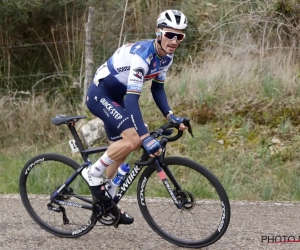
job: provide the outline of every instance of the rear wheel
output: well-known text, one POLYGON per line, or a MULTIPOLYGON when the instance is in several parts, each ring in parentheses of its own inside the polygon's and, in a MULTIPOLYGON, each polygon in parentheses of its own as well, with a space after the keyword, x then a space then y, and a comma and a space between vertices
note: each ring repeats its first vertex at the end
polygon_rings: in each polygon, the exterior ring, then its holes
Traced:
POLYGON ((51 202, 50 198, 51 194, 57 190, 80 166, 73 160, 64 156, 56 154, 49 153, 38 155, 27 162, 22 171, 20 176, 19 183, 20 195, 24 206, 29 214, 37 224, 52 234, 63 237, 79 237, 89 232, 97 221, 96 216, 92 209, 92 199, 90 190, 88 185, 82 176, 78 175, 71 183, 68 187, 63 188, 58 194, 57 199, 66 203, 61 205, 51 202), (83 209, 82 205, 89 207, 89 209, 83 209), (71 202, 71 205, 66 202, 71 202))
POLYGON ((142 174, 138 184, 138 194, 137 196, 140 209, 145 219, 152 229, 162 237, 170 242, 179 246, 193 248, 205 247, 212 244, 221 238, 226 231, 230 220, 230 204, 226 193, 223 187, 216 177, 208 170, 199 164, 186 158, 172 157, 164 159, 164 163, 171 172, 181 189, 177 191, 172 181, 168 178, 172 191, 182 205, 181 209, 177 208, 172 199, 167 189, 159 177, 154 166, 149 166, 142 174))

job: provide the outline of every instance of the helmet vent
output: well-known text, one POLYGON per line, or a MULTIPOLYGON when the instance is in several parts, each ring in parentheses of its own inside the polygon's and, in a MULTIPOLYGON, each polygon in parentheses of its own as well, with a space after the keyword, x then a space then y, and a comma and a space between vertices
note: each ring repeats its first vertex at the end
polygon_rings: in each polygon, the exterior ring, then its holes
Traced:
POLYGON ((181 17, 177 15, 175 16, 177 25, 181 24, 180 23, 181 17))
POLYGON ((168 20, 171 21, 172 21, 168 13, 165 14, 167 15, 165 15, 168 20))

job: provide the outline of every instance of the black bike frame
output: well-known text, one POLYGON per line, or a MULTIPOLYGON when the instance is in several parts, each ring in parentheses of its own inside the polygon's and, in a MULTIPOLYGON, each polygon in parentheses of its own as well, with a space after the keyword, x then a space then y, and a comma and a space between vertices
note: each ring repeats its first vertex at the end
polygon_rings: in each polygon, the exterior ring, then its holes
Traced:
MULTIPOLYGON (((51 196, 51 200, 55 203, 61 205, 65 205, 82 208, 87 209, 92 209, 92 206, 65 201, 62 201, 58 199, 56 199, 57 195, 65 188, 69 186, 74 179, 80 174, 83 169, 91 164, 91 162, 89 161, 85 161, 65 182, 62 186, 55 191, 51 196)), ((113 200, 116 204, 119 202, 129 188, 140 172, 142 170, 143 166, 141 166, 135 165, 135 167, 131 169, 127 177, 124 181, 119 190, 115 196, 113 200)), ((101 152, 103 152, 108 148, 106 147, 98 147, 100 148, 95 148, 81 151, 81 156, 82 154, 83 159, 88 159, 89 155, 101 152)), ((86 199, 85 197, 77 196, 76 197, 89 203, 92 204, 92 200, 90 199, 86 199)), ((145 153, 141 156, 141 160, 145 160, 149 158, 145 153)))
MULTIPOLYGON (((72 134, 78 147, 84 162, 66 181, 66 182, 51 195, 51 201, 57 204, 70 206, 82 208, 92 210, 92 206, 65 201, 62 201, 56 198, 60 191, 69 186, 74 179, 80 174, 83 169, 91 164, 89 159, 89 155, 101 152, 105 152, 108 147, 107 146, 103 147, 93 148, 89 149, 85 149, 82 143, 74 126, 74 124, 68 123, 68 127, 72 134)), ((139 164, 136 161, 135 167, 131 169, 129 173, 113 199, 113 201, 117 204, 121 199, 134 181, 144 166, 149 166, 147 165, 139 164)), ((168 167, 163 165, 160 160, 156 159, 153 164, 158 174, 163 173, 163 177, 166 173, 171 180, 177 190, 180 190, 180 187, 168 168, 168 167), (165 170, 165 172, 162 171, 165 170)), ((182 207, 174 194, 168 181, 166 177, 160 178, 168 191, 174 203, 179 209, 182 207)), ((141 164, 142 162, 146 163, 150 156, 144 151, 139 161, 141 164)), ((77 198, 89 203, 92 204, 92 200, 81 196, 76 196, 77 198)), ((161 156, 161 160, 165 154, 165 149, 161 156)))

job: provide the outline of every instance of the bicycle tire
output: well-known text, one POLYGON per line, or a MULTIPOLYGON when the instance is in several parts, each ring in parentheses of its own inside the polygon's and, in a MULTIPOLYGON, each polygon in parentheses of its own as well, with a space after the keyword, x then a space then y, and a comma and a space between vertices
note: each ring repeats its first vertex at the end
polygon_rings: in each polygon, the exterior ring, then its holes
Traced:
MULTIPOLYGON (((172 200, 169 193, 157 174, 155 167, 150 165, 143 172, 139 180, 137 188, 137 197, 140 210, 144 218, 152 229, 163 238, 176 245, 189 248, 198 248, 207 246, 212 244, 219 240, 227 230, 230 220, 230 205, 228 197, 222 185, 216 177, 207 169, 203 166, 187 158, 173 157, 164 158, 164 164, 167 165, 181 188, 193 203, 183 209, 178 209, 172 200)), ((168 177, 171 188, 174 192, 174 186, 168 177)), ((179 193, 174 193, 177 199, 181 199, 179 193)))
MULTIPOLYGON (((43 229, 57 236, 71 238, 79 237, 89 232, 97 222, 95 213, 91 210, 83 209, 77 206, 72 206, 62 205, 65 210, 65 214, 69 221, 67 225, 63 219, 63 212, 54 211, 54 209, 49 209, 49 205, 57 209, 57 205, 51 203, 50 196, 55 191, 61 186, 74 171, 80 167, 78 163, 69 158, 62 155, 51 153, 44 153, 36 156, 28 161, 22 169, 19 180, 19 190, 22 202, 28 213, 35 222, 43 229)), ((84 204, 90 204, 76 198, 76 195, 80 195, 92 200, 90 188, 82 176, 78 175, 69 186, 73 189, 62 190, 59 195, 61 200, 84 204)))

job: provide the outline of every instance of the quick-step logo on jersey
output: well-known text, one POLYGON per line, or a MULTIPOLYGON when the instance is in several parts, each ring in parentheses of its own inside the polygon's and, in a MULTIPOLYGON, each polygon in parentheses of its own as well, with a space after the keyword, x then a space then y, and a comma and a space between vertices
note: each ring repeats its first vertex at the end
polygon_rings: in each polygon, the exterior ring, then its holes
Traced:
POLYGON ((113 108, 113 107, 110 103, 109 104, 105 98, 102 98, 100 101, 100 102, 113 117, 118 120, 121 119, 122 119, 122 115, 120 113, 119 114, 117 110, 113 108))

